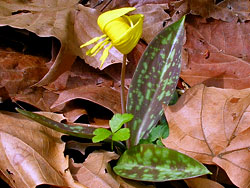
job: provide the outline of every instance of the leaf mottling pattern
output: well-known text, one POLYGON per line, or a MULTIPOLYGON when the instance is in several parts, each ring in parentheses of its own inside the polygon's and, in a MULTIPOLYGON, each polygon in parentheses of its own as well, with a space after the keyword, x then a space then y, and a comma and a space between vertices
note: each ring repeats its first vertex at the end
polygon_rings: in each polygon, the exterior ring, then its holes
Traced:
POLYGON ((177 151, 151 144, 142 144, 140 145, 134 146, 129 149, 122 155, 117 164, 118 165, 114 167, 114 171, 119 175, 126 178, 145 181, 151 181, 155 182, 171 180, 184 179, 188 177, 194 177, 206 174, 210 172, 202 164, 195 160, 177 151))
POLYGON ((161 103, 168 104, 175 89, 179 77, 181 61, 181 52, 184 36, 184 24, 185 16, 182 19, 168 27, 158 34, 148 46, 139 62, 138 66, 135 72, 129 91, 128 98, 127 111, 135 116, 135 118, 127 124, 131 130, 131 144, 136 145, 143 136, 145 138, 156 123, 160 118, 163 113, 161 103))
POLYGON ((202 84, 191 88, 179 98, 178 102, 172 106, 164 107, 165 114, 169 124, 169 128, 170 132, 168 138, 162 140, 165 146, 179 151, 193 157, 201 162, 206 164, 217 165, 224 169, 230 179, 237 187, 248 188, 250 184, 250 132, 250 88, 240 90, 230 89, 224 89, 212 87, 206 87, 202 84))

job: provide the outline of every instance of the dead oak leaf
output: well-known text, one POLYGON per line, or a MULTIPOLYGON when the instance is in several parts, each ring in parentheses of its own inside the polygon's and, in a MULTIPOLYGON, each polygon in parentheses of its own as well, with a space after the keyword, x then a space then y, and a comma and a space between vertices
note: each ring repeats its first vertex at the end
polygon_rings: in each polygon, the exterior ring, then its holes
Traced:
POLYGON ((5 88, 11 98, 12 97, 16 95, 16 94, 29 87, 37 82, 45 75, 48 70, 45 64, 47 60, 46 58, 39 57, 31 55, 28 55, 13 51, 14 50, 7 50, 1 49, 0 58, 0 88, 5 88))
POLYGON ((223 188, 225 187, 220 184, 216 182, 209 179, 203 178, 199 178, 199 177, 197 178, 192 178, 184 180, 188 186, 190 188, 202 188, 200 187, 205 188, 223 188))
MULTIPOLYGON (((70 69, 77 56, 85 59, 85 62, 96 68, 100 66, 100 61, 96 59, 101 56, 98 54, 96 58, 91 58, 85 55, 87 48, 81 50, 78 46, 94 37, 101 35, 101 32, 96 23, 97 18, 101 12, 78 4, 79 0, 65 1, 61 0, 31 1, 33 2, 25 1, 18 1, 12 0, 8 1, 0 1, 0 6, 2 10, 0 14, 0 26, 9 26, 22 29, 26 29, 36 34, 41 37, 49 37, 53 36, 60 40, 61 47, 48 73, 36 84, 39 86, 48 84, 53 81, 64 72, 70 69)), ((120 53, 118 53, 114 48, 110 50, 110 54, 103 67, 103 68, 115 62, 119 62, 122 57, 120 53)))
POLYGON ((170 133, 169 137, 163 140, 164 146, 175 149, 188 155, 206 164, 216 164, 225 170, 232 182, 239 187, 246 188, 250 186, 250 154, 249 150, 250 146, 250 88, 241 90, 227 89, 223 89, 211 87, 206 87, 203 85, 198 85, 188 90, 184 95, 183 94, 174 106, 164 106, 165 114, 169 124, 170 133))
POLYGON ((211 19, 207 21, 196 16, 188 16, 186 20, 186 43, 183 52, 184 53, 182 65, 181 77, 191 86, 198 84, 203 83, 207 86, 213 86, 223 88, 228 88, 241 89, 250 87, 250 37, 249 39, 250 22, 240 23, 233 22, 229 23, 217 20, 211 19))
MULTIPOLYGON (((65 187, 83 188, 84 186, 75 184, 69 171, 67 170, 68 166, 68 157, 65 158, 63 152, 65 148, 65 144, 61 140, 62 134, 47 128, 35 122, 24 117, 20 114, 7 112, 1 112, 0 115, 1 120, 0 125, 0 161, 1 177, 8 182, 10 186, 15 188, 26 187, 33 188, 39 185, 44 184, 65 187)), ((50 113, 42 113, 46 116, 57 121, 64 119, 61 115, 50 113)))
POLYGON ((220 19, 224 21, 230 22, 236 19, 237 20, 238 19, 242 22, 247 21, 245 20, 250 20, 250 5, 249 0, 239 0, 241 1, 235 0, 227 0, 219 1, 219 3, 215 3, 218 1, 210 0, 188 0, 189 5, 191 13, 200 15, 205 18, 209 18, 211 17, 215 19, 220 19))
POLYGON ((101 86, 90 85, 86 86, 83 86, 67 90, 61 92, 58 98, 55 102, 51 107, 52 108, 65 104, 65 103, 75 99, 82 99, 90 101, 105 107, 114 113, 120 113, 121 111, 120 97, 120 93, 108 87, 104 86, 101 86))
POLYGON ((82 165, 78 164, 74 164, 72 160, 71 162, 70 169, 74 178, 75 179, 79 182, 88 187, 92 188, 119 188, 120 184, 115 180, 109 172, 111 170, 108 163, 109 161, 114 160, 120 158, 118 157, 120 156, 113 152, 102 151, 98 152, 94 152, 90 154, 82 165))

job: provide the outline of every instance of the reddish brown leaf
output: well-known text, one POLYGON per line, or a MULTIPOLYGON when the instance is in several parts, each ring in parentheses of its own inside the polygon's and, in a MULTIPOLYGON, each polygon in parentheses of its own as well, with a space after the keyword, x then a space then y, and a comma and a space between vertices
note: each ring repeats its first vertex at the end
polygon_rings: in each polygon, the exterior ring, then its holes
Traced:
MULTIPOLYGON (((12 0, 7 2, 0 2, 0 6, 3 7, 6 11, 0 13, 0 25, 3 26, 8 25, 17 28, 26 29, 42 37, 54 36, 61 41, 61 47, 54 61, 55 61, 49 71, 37 85, 39 86, 48 84, 53 81, 65 71, 69 70, 75 59, 78 56, 85 59, 85 62, 96 68, 100 66, 100 54, 93 58, 85 55, 86 50, 90 47, 85 48, 81 50, 79 46, 92 38, 102 35, 102 34, 96 22, 97 18, 101 12, 78 4, 78 0, 64 2, 51 0, 45 2, 36 1, 32 3, 28 2, 22 2, 22 3, 12 0), (25 12, 20 11, 20 6, 25 12)), ((114 63, 120 62, 122 55, 114 48, 112 48, 106 62, 102 68, 114 63)))
POLYGON ((139 7, 134 11, 132 12, 135 14, 142 14, 145 16, 143 25, 143 29, 142 38, 148 43, 155 37, 157 33, 158 33, 163 29, 163 25, 164 21, 168 20, 170 17, 164 10, 169 8, 168 4, 167 3, 165 4, 147 4, 139 7))
POLYGON ((213 0, 189 0, 189 5, 192 14, 196 14, 200 15, 205 18, 209 18, 211 17, 216 19, 220 19, 224 21, 230 22, 238 19, 242 21, 250 20, 250 5, 249 0, 239 0, 241 1, 235 0, 227 0, 219 1, 219 3, 215 3, 217 2, 213 0))
POLYGON ((95 0, 91 0, 90 3, 90 7, 93 8, 94 8, 100 11, 104 12, 110 10, 119 8, 124 7, 129 7, 129 5, 127 1, 121 0, 103 1, 95 0))
POLYGON ((114 113, 120 113, 121 111, 120 98, 120 93, 108 87, 103 86, 97 87, 99 86, 90 85, 88 86, 84 86, 64 91, 60 94, 58 99, 57 100, 51 107, 52 108, 56 107, 74 99, 84 99, 98 104, 110 110, 114 113))
MULTIPOLYGON (((44 89, 45 88, 34 87, 30 87, 32 88, 28 88, 21 91, 13 97, 12 96, 12 101, 16 102, 17 101, 21 101, 31 105, 43 111, 51 111, 50 106, 57 100, 58 96, 59 95, 55 93, 44 89)), ((58 109, 54 109, 54 111, 58 111, 58 109)))
POLYGON ((250 184, 250 154, 249 150, 250 144, 250 89, 239 90, 227 89, 223 89, 211 87, 206 87, 203 85, 198 85, 185 92, 174 106, 164 106, 165 114, 169 124, 170 133, 169 138, 162 140, 166 147, 172 148, 187 154, 206 164, 216 164, 225 170, 232 182, 237 186, 247 188, 250 184), (241 177, 239 179, 239 173, 241 177))
POLYGON ((187 34, 187 40, 184 49, 183 63, 181 77, 191 86, 195 85, 199 83, 203 83, 208 86, 214 86, 224 88, 232 88, 241 89, 250 87, 250 37, 249 39, 250 22, 242 23, 238 23, 234 22, 228 23, 212 19, 208 21, 197 17, 192 16, 187 18, 186 30, 187 34))
POLYGON ((167 4, 173 0, 128 0, 128 1, 130 5, 131 6, 138 7, 148 4, 167 4))
POLYGON ((30 55, 26 55, 21 53, 9 50, 8 51, 2 50, 1 49, 0 58, 0 78, 1 76, 0 84, 0 88, 4 87, 10 96, 12 97, 15 95, 19 92, 34 84, 38 81, 45 75, 48 70, 45 64, 47 60, 46 58, 38 57, 30 55))

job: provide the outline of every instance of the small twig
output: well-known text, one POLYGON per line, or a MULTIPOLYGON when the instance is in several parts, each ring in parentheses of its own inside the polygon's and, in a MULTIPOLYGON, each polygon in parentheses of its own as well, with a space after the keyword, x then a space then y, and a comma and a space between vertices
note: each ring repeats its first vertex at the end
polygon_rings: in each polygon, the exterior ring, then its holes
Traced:
POLYGON ((103 3, 104 0, 98 0, 97 4, 94 6, 92 7, 95 8, 103 3))
POLYGON ((105 5, 100 11, 102 12, 112 1, 113 0, 109 0, 109 2, 105 4, 105 5))

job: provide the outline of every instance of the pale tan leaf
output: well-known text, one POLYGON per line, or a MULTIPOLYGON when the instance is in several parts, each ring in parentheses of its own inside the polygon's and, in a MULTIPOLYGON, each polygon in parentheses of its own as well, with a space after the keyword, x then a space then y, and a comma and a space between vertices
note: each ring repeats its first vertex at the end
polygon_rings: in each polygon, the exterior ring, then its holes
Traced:
MULTIPOLYGON (((79 10, 76 14, 74 25, 74 28, 76 36, 79 46, 84 43, 95 37, 97 37, 103 35, 98 25, 97 24, 97 19, 100 14, 100 12, 94 9, 93 9, 79 5, 78 7, 80 11, 79 10)), ((95 68, 99 68, 101 63, 100 58, 102 54, 102 51, 95 56, 93 57, 87 56, 85 55, 86 51, 94 46, 94 44, 89 46, 88 46, 81 49, 81 54, 80 52, 79 56, 84 59, 86 63, 95 68)), ((112 47, 109 52, 109 55, 105 61, 103 66, 101 70, 110 65, 116 63, 121 63, 122 61, 122 55, 116 48, 112 47)))
MULTIPOLYGON (((66 145, 60 140, 62 134, 47 128, 33 121, 26 118, 19 114, 6 112, 1 112, 0 115, 1 120, 0 125, 0 168, 2 173, 5 177, 5 179, 9 179, 10 186, 18 188, 34 188, 38 185, 45 184, 66 187, 83 187, 83 186, 75 184, 69 171, 67 170, 68 166, 68 157, 65 158, 63 152, 66 145)), ((47 113, 42 114, 57 121, 62 120, 62 116, 57 114, 47 113)))
POLYGON ((108 173, 108 162, 115 159, 118 159, 119 157, 116 153, 112 152, 102 151, 104 152, 95 152, 90 154, 82 165, 76 164, 74 164, 71 160, 71 164, 70 169, 74 178, 75 179, 79 182, 86 186, 90 188, 119 188, 120 184, 108 173))
POLYGON ((193 157, 202 162, 208 164, 216 164, 224 169, 233 183, 238 186, 247 188, 250 184, 250 154, 249 150, 250 144, 250 88, 241 90, 227 89, 223 89, 211 87, 206 87, 203 85, 198 85, 185 92, 174 106, 164 107, 165 111, 165 114, 169 124, 170 134, 168 138, 163 140, 164 145, 182 152, 193 157), (242 178, 239 178, 239 173, 242 178))
POLYGON ((225 187, 216 182, 205 178, 190 178, 192 179, 188 179, 184 180, 188 186, 190 188, 223 188, 225 187))

